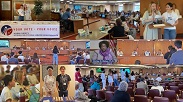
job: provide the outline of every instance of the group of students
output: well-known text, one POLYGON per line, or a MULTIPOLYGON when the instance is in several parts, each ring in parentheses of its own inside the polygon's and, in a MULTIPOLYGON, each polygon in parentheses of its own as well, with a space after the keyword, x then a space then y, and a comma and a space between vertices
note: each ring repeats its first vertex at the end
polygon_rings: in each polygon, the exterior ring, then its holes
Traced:
POLYGON ((34 53, 32 57, 31 56, 23 55, 23 52, 21 51, 19 51, 18 54, 15 54, 15 52, 11 52, 10 54, 8 53, 4 53, 3 57, 2 55, 1 57, 1 61, 3 61, 7 64, 18 64, 20 62, 24 62, 26 58, 27 60, 28 58, 28 62, 39 64, 40 62, 40 60, 37 54, 38 53, 34 53), (38 62, 38 63, 35 62, 39 61, 38 62))
POLYGON ((157 19, 161 18, 157 16, 162 16, 162 20, 165 24, 166 23, 170 25, 170 27, 165 27, 164 30, 164 39, 176 39, 176 26, 178 23, 179 14, 177 13, 178 11, 179 10, 175 9, 175 4, 171 3, 170 2, 166 4, 166 12, 161 15, 160 11, 158 10, 157 5, 155 2, 151 2, 149 6, 149 9, 146 11, 145 12, 143 16, 141 22, 142 20, 142 23, 145 27, 143 34, 144 39, 149 40, 159 39, 158 38, 158 29, 154 28, 153 29, 149 27, 149 25, 154 24, 158 23, 157 22, 157 19))
POLYGON ((35 72, 38 71, 39 71, 39 67, 30 65, 20 67, 20 66, 15 67, 12 71, 10 71, 10 67, 8 64, 6 72, 5 70, 4 72, 4 68, 2 66, 1 71, 1 75, 0 77, 3 85, 0 86, 4 86, 4 87, 1 93, 0 98, 0 102, 18 102, 19 98, 20 100, 20 96, 19 94, 20 90, 23 90, 23 92, 29 101, 29 102, 33 102, 39 100, 40 87, 39 80, 38 80, 35 72))

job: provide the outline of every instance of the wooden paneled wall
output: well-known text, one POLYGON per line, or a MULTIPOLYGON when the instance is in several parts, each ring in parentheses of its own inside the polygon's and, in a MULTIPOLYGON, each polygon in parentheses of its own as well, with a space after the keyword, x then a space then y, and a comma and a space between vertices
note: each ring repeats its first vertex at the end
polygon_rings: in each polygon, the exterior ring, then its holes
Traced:
POLYGON ((151 55, 156 55, 157 51, 160 49, 163 54, 165 54, 167 52, 168 48, 169 44, 170 45, 174 46, 174 41, 170 40, 162 40, 164 41, 158 40, 154 41, 140 40, 136 41, 132 40, 118 40, 117 43, 117 49, 121 48, 119 49, 122 50, 124 54, 124 56, 131 56, 131 55, 134 50, 138 50, 137 51, 140 56, 144 56, 144 52, 148 50, 149 51, 151 52, 151 55))

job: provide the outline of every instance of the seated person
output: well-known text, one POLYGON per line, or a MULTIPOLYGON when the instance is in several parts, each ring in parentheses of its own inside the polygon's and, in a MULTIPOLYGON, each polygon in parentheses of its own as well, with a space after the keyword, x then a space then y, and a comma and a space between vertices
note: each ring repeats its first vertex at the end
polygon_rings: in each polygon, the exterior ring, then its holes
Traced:
POLYGON ((65 13, 63 14, 62 18, 66 24, 66 28, 68 31, 70 26, 72 28, 69 30, 73 30, 74 29, 73 24, 74 23, 70 20, 71 18, 71 11, 70 13, 71 9, 69 8, 67 8, 65 13))
POLYGON ((145 51, 144 55, 146 56, 150 56, 151 55, 150 51, 145 51))
POLYGON ((164 89, 162 86, 160 86, 158 81, 156 81, 158 80, 154 81, 154 86, 151 87, 151 89, 158 89, 160 93, 160 96, 162 91, 163 93, 164 89))
POLYGON ((126 20, 124 16, 121 16, 122 24, 122 25, 124 28, 125 32, 129 32, 129 28, 126 22, 126 20))
POLYGON ((14 52, 11 52, 11 57, 8 61, 8 63, 12 63, 10 62, 17 64, 18 64, 18 55, 14 55, 14 52))
POLYGON ((157 76, 156 81, 161 82, 162 80, 162 79, 159 74, 158 77, 157 76))
POLYGON ((98 79, 98 80, 93 83, 90 88, 90 89, 95 90, 100 90, 100 82, 103 80, 99 78, 98 79))
POLYGON ((89 102, 90 100, 87 95, 87 92, 83 92, 79 90, 79 84, 81 83, 76 82, 75 87, 75 101, 78 102, 89 102))
POLYGON ((126 102, 130 102, 130 96, 127 92, 128 85, 125 81, 121 81, 123 82, 120 82, 118 89, 119 90, 116 90, 113 97, 111 102, 126 102), (122 100, 123 100, 124 101, 122 101, 122 100))
POLYGON ((14 77, 10 75, 6 75, 4 78, 4 83, 5 87, 3 89, 1 93, 1 100, 0 101, 5 102, 13 102, 13 99, 11 91, 10 91, 12 87, 15 87, 15 82, 13 78, 14 77))
POLYGON ((142 78, 141 77, 140 82, 137 83, 137 88, 143 88, 144 89, 146 94, 147 94, 148 90, 148 86, 147 85, 144 81, 144 78, 142 78))
POLYGON ((24 62, 25 57, 23 56, 22 51, 17 52, 19 53, 18 59, 21 59, 22 62, 24 62))
POLYGON ((78 56, 76 58, 76 62, 78 65, 79 61, 82 59, 82 54, 80 53, 78 53, 78 56))
POLYGON ((183 76, 183 70, 180 75, 181 76, 183 76))
POLYGON ((116 26, 115 26, 108 31, 108 33, 113 33, 113 37, 122 37, 126 36, 124 32, 124 26, 123 28, 121 19, 117 19, 116 22, 116 26))

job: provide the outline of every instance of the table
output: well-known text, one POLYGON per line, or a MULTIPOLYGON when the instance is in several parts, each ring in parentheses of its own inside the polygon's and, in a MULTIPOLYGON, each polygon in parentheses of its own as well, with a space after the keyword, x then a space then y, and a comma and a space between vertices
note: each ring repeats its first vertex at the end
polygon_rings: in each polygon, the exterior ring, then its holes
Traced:
POLYGON ((72 22, 73 20, 74 28, 74 33, 78 33, 78 29, 83 29, 83 20, 85 19, 71 19, 72 22))
POLYGON ((77 35, 76 38, 76 40, 83 40, 84 38, 84 40, 88 39, 93 40, 97 40, 101 39, 106 36, 109 35, 108 32, 108 30, 104 31, 94 30, 96 31, 92 31, 92 34, 90 34, 87 36, 81 36, 77 35))
POLYGON ((56 21, 0 21, 0 27, 2 31, 0 33, 0 38, 60 38, 60 22, 56 21))

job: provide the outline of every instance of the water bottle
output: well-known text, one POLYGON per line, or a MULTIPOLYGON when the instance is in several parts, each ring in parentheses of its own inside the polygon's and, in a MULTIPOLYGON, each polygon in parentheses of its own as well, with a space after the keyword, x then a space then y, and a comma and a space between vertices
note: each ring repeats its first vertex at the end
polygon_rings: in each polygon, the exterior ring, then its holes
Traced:
POLYGON ((23 89, 21 87, 19 93, 19 98, 20 102, 25 102, 25 94, 23 89))

